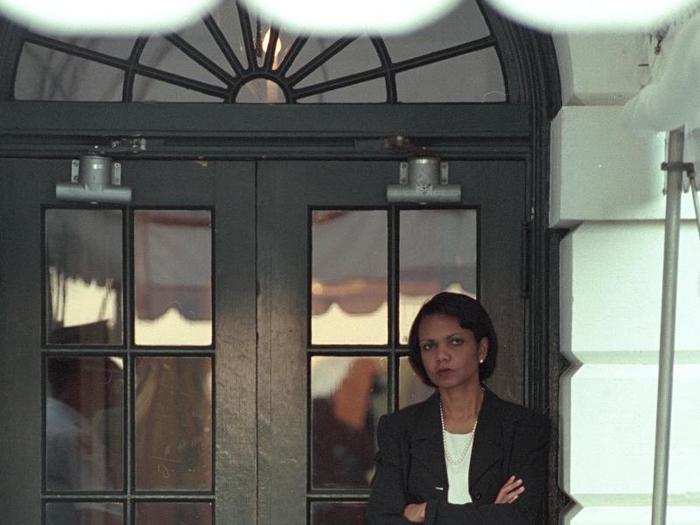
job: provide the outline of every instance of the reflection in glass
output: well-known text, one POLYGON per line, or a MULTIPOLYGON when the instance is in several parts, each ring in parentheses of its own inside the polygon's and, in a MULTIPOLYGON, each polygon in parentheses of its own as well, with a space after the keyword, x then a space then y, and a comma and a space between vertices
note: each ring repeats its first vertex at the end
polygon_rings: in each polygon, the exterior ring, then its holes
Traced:
MULTIPOLYGON (((161 36, 152 35, 148 40, 139 58, 139 62, 145 66, 152 67, 187 78, 196 79, 209 85, 222 87, 226 86, 222 80, 188 56, 168 39, 161 36)), ((206 49, 202 48, 199 52, 206 51, 211 62, 219 62, 217 66, 222 67, 226 62, 215 43, 204 35, 203 26, 198 24, 200 31, 200 40, 206 44, 206 49)), ((181 35, 187 41, 185 34, 181 35)), ((188 32, 192 33, 192 28, 188 32)))
POLYGON ((387 212, 383 210, 344 211, 338 210, 315 210, 312 215, 312 231, 311 336, 312 344, 388 344, 387 314, 387 212))
POLYGON ((405 34, 388 35, 383 38, 393 62, 394 63, 431 53, 486 37, 490 34, 489 28, 476 0, 461 0, 447 16, 441 17, 430 24, 405 34))
POLYGON ((124 521, 124 508, 122 503, 114 502, 81 502, 64 501, 60 502, 50 502, 46 504, 46 525, 123 525, 124 521))
POLYGON ((207 491, 212 489, 212 363, 210 358, 198 357, 137 357, 134 364, 135 384, 135 440, 136 488, 143 490, 192 490, 207 491))
POLYGON ((221 98, 201 92, 188 89, 180 86, 137 74, 135 77, 133 89, 134 96, 133 98, 134 102, 171 102, 182 103, 187 102, 210 103, 221 103, 221 98))
POLYGON ((401 344, 406 344, 411 325, 422 304, 436 293, 446 290, 470 295, 476 297, 477 285, 477 211, 468 209, 445 209, 441 210, 404 210, 400 212, 399 270, 399 331, 401 344))
POLYGON ((254 79, 245 83, 241 88, 236 98, 236 103, 285 103, 286 99, 284 93, 279 85, 274 81, 266 79, 254 79))
POLYGON ((122 214, 121 210, 47 209, 45 213, 46 291, 47 344, 120 345, 122 341, 122 301, 123 235, 122 214))
POLYGON ((366 504, 359 502, 311 502, 311 525, 361 525, 365 524, 364 515, 366 504))
MULTIPOLYGON (((340 88, 304 96, 303 90, 307 88, 311 89, 330 80, 333 80, 382 67, 375 47, 369 39, 358 38, 345 47, 296 84, 294 88, 301 91, 301 98, 297 100, 302 103, 381 103, 387 101, 386 79, 382 77, 340 88)), ((315 58, 334 43, 335 39, 319 38, 310 38, 305 44, 290 70, 292 74, 315 58)))
POLYGON ((46 488, 52 491, 79 490, 118 490, 122 488, 123 400, 123 359, 116 357, 66 357, 48 357, 46 369, 46 397, 45 401, 46 419, 46 488))
MULTIPOLYGON (((17 100, 86 101, 121 101, 124 76, 123 70, 62 52, 26 42, 23 47, 18 66, 14 92, 17 100)), ((108 42, 103 39, 92 39, 92 44, 87 46, 97 50, 109 48, 108 42)), ((76 45, 87 45, 86 40, 78 40, 76 45)), ((121 51, 116 49, 105 49, 108 53, 121 51)))
POLYGON ((500 61, 494 47, 481 50, 417 68, 397 73, 397 94, 399 102, 414 103, 447 102, 465 102, 488 103, 506 101, 505 90, 500 61))
POLYGON ((369 486, 373 472, 373 461, 376 450, 374 434, 377 421, 387 411, 387 359, 383 357, 357 357, 313 356, 311 360, 312 476, 313 488, 365 488, 369 486))
POLYGON ((213 524, 213 504, 208 502, 140 502, 135 504, 136 516, 135 525, 169 524, 188 525, 209 525, 213 524))
MULTIPOLYGON (((380 67, 381 63, 376 50, 369 39, 358 38, 350 43, 337 53, 324 62, 310 74, 300 81, 296 87, 300 88, 326 81, 343 77, 380 67)), ((317 57, 338 40, 319 37, 311 37, 307 41, 290 69, 292 75, 317 57)))
POLYGON ((135 341, 136 345, 177 345, 208 346, 212 344, 212 227, 211 212, 206 210, 139 210, 134 212, 134 255, 135 341))
POLYGON ((296 101, 306 104, 331 103, 383 103, 387 102, 387 96, 386 81, 384 77, 366 81, 348 86, 301 97, 296 101))
POLYGON ((399 407, 400 409, 410 405, 418 403, 424 400, 434 392, 434 388, 428 386, 423 383, 413 370, 409 361, 408 357, 401 357, 399 361, 399 407))

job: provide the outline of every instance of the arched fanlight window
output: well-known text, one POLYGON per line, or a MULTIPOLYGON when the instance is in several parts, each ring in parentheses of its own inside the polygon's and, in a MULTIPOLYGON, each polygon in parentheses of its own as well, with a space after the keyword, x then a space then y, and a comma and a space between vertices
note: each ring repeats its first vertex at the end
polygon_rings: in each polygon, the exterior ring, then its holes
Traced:
POLYGON ((233 1, 224 4, 200 23, 175 34, 134 39, 114 38, 60 39, 27 32, 17 68, 14 97, 18 100, 270 103, 337 103, 504 102, 508 97, 496 43, 477 0, 464 0, 452 14, 432 26, 407 36, 341 38, 337 40, 305 37, 288 33, 250 15, 233 1))

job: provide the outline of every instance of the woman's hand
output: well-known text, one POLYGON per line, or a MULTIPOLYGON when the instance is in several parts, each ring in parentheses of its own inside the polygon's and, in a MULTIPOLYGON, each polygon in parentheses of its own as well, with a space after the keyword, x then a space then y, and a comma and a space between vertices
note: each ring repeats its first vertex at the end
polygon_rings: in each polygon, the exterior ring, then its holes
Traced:
POLYGON ((511 503, 515 502, 521 493, 524 492, 525 488, 521 479, 515 479, 515 476, 511 476, 506 482, 500 490, 494 503, 499 504, 511 503))
POLYGON ((425 520, 425 513, 427 502, 415 504, 409 504, 405 507, 403 515, 407 519, 413 523, 423 523, 425 520))

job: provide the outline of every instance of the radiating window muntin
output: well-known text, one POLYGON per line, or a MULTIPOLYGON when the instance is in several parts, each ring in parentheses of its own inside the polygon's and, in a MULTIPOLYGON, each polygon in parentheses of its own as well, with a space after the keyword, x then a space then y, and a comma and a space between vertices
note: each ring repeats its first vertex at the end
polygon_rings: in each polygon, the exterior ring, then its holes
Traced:
POLYGON ((462 2, 454 12, 431 26, 404 37, 353 37, 334 39, 311 38, 290 34, 250 15, 233 1, 226 2, 215 12, 177 34, 133 39, 60 39, 27 32, 15 79, 15 99, 20 100, 48 100, 253 103, 257 102, 318 103, 505 102, 508 97, 495 40, 476 0, 462 2), (267 81, 266 89, 259 89, 262 81, 267 81))

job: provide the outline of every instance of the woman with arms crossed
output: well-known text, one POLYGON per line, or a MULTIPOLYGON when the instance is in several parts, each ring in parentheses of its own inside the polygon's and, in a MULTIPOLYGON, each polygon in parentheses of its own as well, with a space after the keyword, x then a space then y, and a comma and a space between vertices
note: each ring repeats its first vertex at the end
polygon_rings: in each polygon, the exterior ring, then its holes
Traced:
POLYGON ((376 470, 366 514, 368 525, 386 525, 412 523, 468 525, 542 524, 541 508, 546 489, 547 457, 549 426, 546 418, 522 407, 502 400, 481 384, 492 370, 497 349, 497 339, 489 316, 479 302, 465 295, 444 292, 435 296, 422 307, 413 323, 409 336, 410 360, 412 367, 421 380, 437 390, 427 400, 380 418, 377 430, 379 449, 376 459, 376 470))

